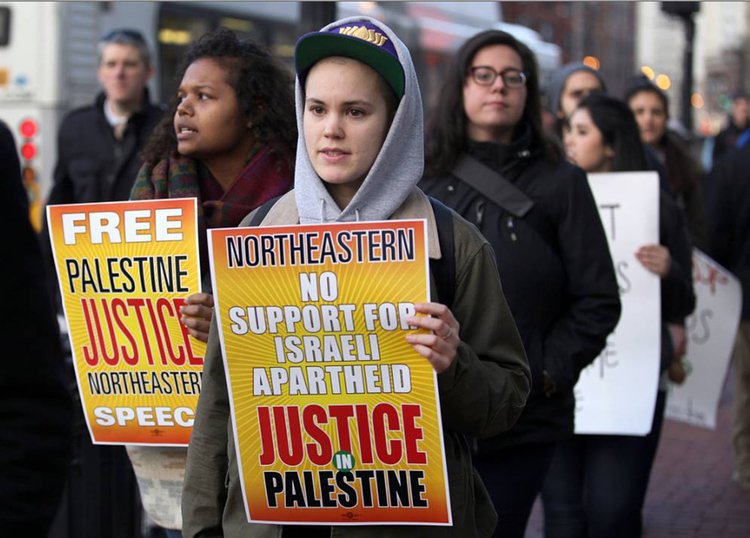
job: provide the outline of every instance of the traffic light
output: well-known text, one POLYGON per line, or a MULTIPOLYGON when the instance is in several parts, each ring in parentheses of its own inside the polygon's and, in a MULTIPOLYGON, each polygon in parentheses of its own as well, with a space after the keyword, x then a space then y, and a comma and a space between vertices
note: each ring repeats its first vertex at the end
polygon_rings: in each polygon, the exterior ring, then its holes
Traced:
POLYGON ((700 11, 700 2, 694 1, 686 1, 682 2, 679 1, 675 2, 661 2, 661 10, 670 15, 687 18, 700 11))

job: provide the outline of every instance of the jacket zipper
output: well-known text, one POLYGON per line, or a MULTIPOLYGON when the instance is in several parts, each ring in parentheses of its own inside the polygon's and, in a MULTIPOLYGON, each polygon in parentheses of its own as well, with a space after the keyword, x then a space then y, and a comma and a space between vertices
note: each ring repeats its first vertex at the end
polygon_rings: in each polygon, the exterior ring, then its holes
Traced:
POLYGON ((507 220, 507 227, 509 231, 511 240, 516 241, 517 240, 517 236, 515 232, 515 228, 514 221, 512 216, 509 216, 507 220))
POLYGON ((475 212, 476 212, 475 220, 476 222, 477 227, 481 227, 483 220, 484 211, 485 203, 482 199, 477 204, 475 212))

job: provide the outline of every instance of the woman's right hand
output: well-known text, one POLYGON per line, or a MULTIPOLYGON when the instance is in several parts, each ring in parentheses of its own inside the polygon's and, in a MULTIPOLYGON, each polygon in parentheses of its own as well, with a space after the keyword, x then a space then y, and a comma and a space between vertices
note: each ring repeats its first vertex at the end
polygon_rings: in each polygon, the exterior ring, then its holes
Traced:
POLYGON ((196 293, 186 297, 186 306, 181 307, 180 311, 181 315, 181 321, 187 328, 189 334, 198 340, 207 343, 213 311, 214 302, 211 294, 203 293, 196 293))
POLYGON ((671 256, 669 250, 664 246, 657 244, 641 246, 635 254, 636 257, 646 269, 662 278, 668 275, 671 268, 671 256))

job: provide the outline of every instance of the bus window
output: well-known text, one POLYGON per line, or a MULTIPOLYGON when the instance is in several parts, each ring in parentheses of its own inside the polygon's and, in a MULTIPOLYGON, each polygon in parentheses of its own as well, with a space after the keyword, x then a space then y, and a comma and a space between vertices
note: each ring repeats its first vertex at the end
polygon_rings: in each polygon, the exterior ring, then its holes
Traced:
POLYGON ((0 46, 7 46, 10 41, 10 25, 11 13, 10 8, 6 6, 7 7, 0 7, 0 46))
MULTIPOLYGON (((163 102, 168 102, 176 94, 178 82, 174 77, 185 53, 191 43, 207 32, 223 26, 233 30, 240 39, 250 39, 266 47, 286 66, 293 72, 293 55, 297 34, 296 24, 272 18, 274 13, 267 10, 261 14, 252 2, 237 5, 237 10, 232 12, 206 8, 183 2, 167 2, 159 4, 158 40, 160 63, 160 97, 163 102)), ((280 12, 290 8, 284 4, 280 3, 274 8, 280 12)))

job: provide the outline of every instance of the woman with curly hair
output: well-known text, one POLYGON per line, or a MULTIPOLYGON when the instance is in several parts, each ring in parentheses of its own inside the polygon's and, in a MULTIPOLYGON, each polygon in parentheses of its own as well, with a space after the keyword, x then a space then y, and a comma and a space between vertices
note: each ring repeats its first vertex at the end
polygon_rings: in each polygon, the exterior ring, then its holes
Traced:
MULTIPOLYGON (((267 201, 288 191, 292 184, 294 150, 297 134, 291 78, 285 69, 256 44, 248 40, 240 40, 229 29, 221 28, 204 36, 187 51, 178 75, 180 82, 177 95, 143 153, 144 164, 139 173, 131 194, 131 200, 194 197, 198 199, 199 241, 204 292, 189 296, 182 310, 182 321, 192 336, 206 342, 213 310, 213 297, 209 294, 207 229, 237 226, 244 216, 267 201)), ((185 448, 131 447, 127 448, 140 486, 144 506, 151 519, 166 529, 168 536, 180 536, 181 521, 180 506, 186 456, 185 448)))

